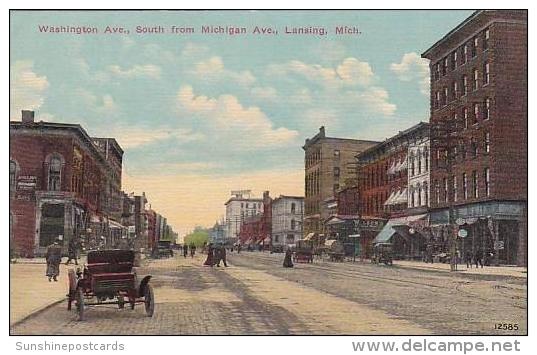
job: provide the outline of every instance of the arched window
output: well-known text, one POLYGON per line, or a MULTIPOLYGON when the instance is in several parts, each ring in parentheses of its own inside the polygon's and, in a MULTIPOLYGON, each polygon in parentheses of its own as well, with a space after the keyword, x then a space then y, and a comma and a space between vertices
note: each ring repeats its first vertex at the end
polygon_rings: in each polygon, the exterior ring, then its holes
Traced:
POLYGON ((9 171, 10 176, 9 174, 10 191, 14 191, 16 190, 17 172, 17 164, 14 160, 10 160, 9 171))
POLYGON ((48 166, 48 191, 61 191, 61 179, 62 161, 61 157, 55 155, 51 157, 48 166))
POLYGON ((291 230, 295 230, 296 224, 296 222, 293 218, 291 221, 291 230))

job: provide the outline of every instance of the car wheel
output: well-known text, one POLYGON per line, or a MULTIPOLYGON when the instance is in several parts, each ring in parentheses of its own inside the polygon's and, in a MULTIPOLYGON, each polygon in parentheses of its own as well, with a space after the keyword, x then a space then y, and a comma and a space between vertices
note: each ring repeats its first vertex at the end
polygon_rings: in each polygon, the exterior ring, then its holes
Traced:
POLYGON ((145 288, 144 296, 145 310, 148 317, 152 317, 154 312, 155 303, 153 289, 151 285, 147 284, 145 288))

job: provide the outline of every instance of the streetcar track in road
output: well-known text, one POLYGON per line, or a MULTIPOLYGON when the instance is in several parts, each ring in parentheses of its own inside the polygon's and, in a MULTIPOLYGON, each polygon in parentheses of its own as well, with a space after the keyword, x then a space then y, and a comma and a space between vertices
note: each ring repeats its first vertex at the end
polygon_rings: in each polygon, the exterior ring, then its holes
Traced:
MULTIPOLYGON (((453 281, 456 282, 454 289, 452 286, 437 285, 415 281, 407 280, 402 280, 390 277, 386 277, 373 272, 358 271, 347 268, 344 270, 336 270, 330 269, 330 267, 317 264, 308 264, 308 267, 300 269, 310 272, 315 272, 312 269, 322 270, 326 274, 351 278, 355 277, 371 281, 383 283, 388 282, 399 287, 403 287, 407 284, 421 286, 436 289, 442 289, 450 291, 456 290, 455 291, 470 297, 474 300, 479 300, 480 302, 489 304, 491 300, 483 297, 476 293, 461 289, 462 286, 473 284, 476 281, 453 281)), ((258 259, 263 260, 265 265, 275 264, 280 261, 270 257, 258 255, 258 259)), ((509 305, 521 309, 526 309, 526 307, 521 307, 520 305, 513 302, 509 302, 509 305)), ((511 297, 511 296, 500 290, 497 291, 507 297, 511 297)), ((444 278, 447 276, 439 276, 444 278)), ((257 256, 251 256, 255 258, 257 256)))

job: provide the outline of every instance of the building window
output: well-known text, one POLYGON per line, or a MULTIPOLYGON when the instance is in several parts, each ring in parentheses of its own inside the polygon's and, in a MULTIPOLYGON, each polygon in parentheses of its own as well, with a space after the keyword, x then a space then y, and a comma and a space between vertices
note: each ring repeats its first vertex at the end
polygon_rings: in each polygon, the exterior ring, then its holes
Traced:
POLYGON ((457 183, 457 177, 455 176, 453 176, 453 201, 456 202, 457 202, 458 198, 457 183))
POLYGON ((440 106, 440 92, 437 91, 435 95, 435 107, 437 110, 440 106))
POLYGON ((472 138, 471 141, 471 145, 472 155, 475 159, 477 157, 478 153, 478 146, 477 142, 475 138, 472 138))
POLYGON ((418 151, 417 158, 417 166, 418 174, 421 174, 422 171, 421 166, 422 165, 421 162, 421 155, 418 151))
POLYGON ((439 204, 440 204, 440 188, 439 184, 437 180, 435 180, 435 189, 436 203, 439 204))
POLYGON ((411 176, 414 176, 415 174, 415 160, 413 155, 411 158, 410 156, 410 168, 411 176))
POLYGON ((334 177, 339 177, 340 175, 340 168, 338 167, 334 167, 333 171, 334 177))
POLYGON ((60 158, 55 156, 50 159, 49 163, 48 176, 48 191, 61 191, 61 170, 62 162, 60 158))
POLYGON ((483 66, 483 85, 485 85, 489 84, 490 80, 490 64, 487 62, 485 62, 483 66))
POLYGON ((479 104, 475 103, 473 105, 473 124, 476 124, 478 122, 479 114, 479 104))
POLYGON ((468 108, 464 107, 466 108, 463 108, 463 112, 464 128, 467 129, 468 129, 469 124, 468 113, 468 108))
POLYGON ((9 181, 10 191, 14 191, 16 190, 17 174, 17 164, 14 160, 10 160, 9 171, 9 181))
POLYGON ((448 202, 448 182, 447 178, 443 178, 443 187, 444 201, 447 202, 448 202))
POLYGON ((458 98, 459 94, 459 90, 457 81, 453 81, 452 86, 452 100, 454 100, 458 98))
POLYGON ((468 79, 467 75, 463 75, 462 78, 462 91, 461 96, 463 96, 467 95, 468 91, 468 79))
POLYGON ((411 199, 410 203, 410 207, 414 207, 415 205, 415 198, 414 194, 415 192, 413 187, 410 187, 409 191, 410 195, 410 199, 411 199))
POLYGON ((421 197, 422 191, 421 187, 418 183, 417 190, 417 205, 420 206, 422 205, 422 199, 421 197))
POLYGON ((472 58, 475 57, 476 57, 477 53, 478 41, 478 37, 474 37, 472 43, 471 52, 472 58))
POLYGON ((455 69, 457 66, 457 51, 453 51, 455 52, 452 52, 451 59, 451 70, 455 70, 455 69))
POLYGON ((296 222, 293 218, 291 221, 291 225, 289 226, 291 226, 291 230, 295 230, 296 226, 296 222))
POLYGON ((483 50, 487 50, 489 47, 490 31, 488 28, 484 30, 483 39, 483 50))
POLYGON ((463 173, 462 176, 462 181, 463 195, 465 201, 468 197, 467 184, 467 177, 466 173, 463 173))
POLYGON ((490 118, 490 103, 491 99, 490 98, 486 98, 483 104, 483 119, 486 120, 490 118))
POLYGON ((434 76, 435 81, 438 80, 439 80, 440 76, 440 64, 438 63, 435 65, 434 76))
POLYGON ((485 190, 485 193, 488 198, 490 195, 490 172, 489 168, 485 168, 484 171, 485 190))
POLYGON ((447 73, 448 62, 448 58, 446 56, 443 60, 442 65, 442 74, 444 77, 447 73))
POLYGON ((477 69, 474 69, 473 72, 473 81, 472 88, 474 91, 478 89, 478 87, 479 73, 477 69))
POLYGON ((469 45, 465 44, 462 49, 462 56, 461 61, 462 59, 462 64, 465 64, 467 62, 468 58, 468 46, 469 45))
POLYGON ((424 192, 424 205, 427 206, 428 204, 428 199, 429 195, 428 191, 428 187, 427 183, 425 183, 423 188, 424 192))
POLYGON ((291 203, 291 212, 293 215, 296 211, 296 205, 295 203, 291 203))
POLYGON ((491 152, 490 151, 490 134, 489 132, 485 132, 484 137, 484 151, 487 153, 491 152))
POLYGON ((425 167, 424 171, 427 172, 429 168, 429 163, 428 150, 425 150, 424 153, 424 161, 425 167))
POLYGON ((472 175, 473 185, 473 197, 478 198, 478 176, 476 171, 473 171, 472 175))
POLYGON ((446 106, 448 103, 448 89, 449 88, 445 87, 443 89, 443 106, 446 106))
POLYGON ((338 158, 340 157, 340 150, 334 150, 334 156, 338 158))

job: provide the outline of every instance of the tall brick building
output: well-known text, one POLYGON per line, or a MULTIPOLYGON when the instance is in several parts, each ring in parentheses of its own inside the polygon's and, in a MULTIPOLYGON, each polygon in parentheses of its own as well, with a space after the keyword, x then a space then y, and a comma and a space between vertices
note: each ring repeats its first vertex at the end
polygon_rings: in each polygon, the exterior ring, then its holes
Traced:
POLYGON ((305 152, 305 188, 304 211, 304 236, 323 233, 323 222, 330 217, 331 212, 327 202, 335 199, 336 191, 344 185, 345 181, 355 179, 355 156, 366 149, 378 143, 373 141, 326 137, 325 128, 321 127, 318 134, 310 139, 306 139, 303 148, 305 152))
MULTIPOLYGON (((24 256, 31 256, 43 253, 46 247, 62 234, 65 247, 71 238, 100 238, 100 236, 110 236, 111 216, 115 214, 119 216, 119 206, 110 201, 116 196, 111 193, 110 187, 115 185, 112 172, 121 175, 121 162, 123 151, 115 142, 116 166, 112 167, 106 157, 82 127, 76 124, 68 124, 44 122, 34 122, 34 111, 23 111, 22 121, 10 121, 10 238, 15 253, 24 256)), ((110 245, 115 241, 109 240, 110 245)))
POLYGON ((457 140, 457 146, 447 153, 440 143, 431 142, 432 163, 431 180, 431 225, 448 225, 449 203, 453 200, 455 217, 458 225, 470 233, 460 246, 463 250, 480 253, 494 252, 496 261, 510 264, 527 265, 527 229, 526 225, 527 187, 527 11, 495 10, 477 11, 423 53, 422 57, 430 59, 431 81, 431 135, 441 134, 434 131, 446 126, 447 121, 456 122, 452 131, 457 140), (446 168, 446 154, 453 156, 452 173, 449 177, 446 168))

